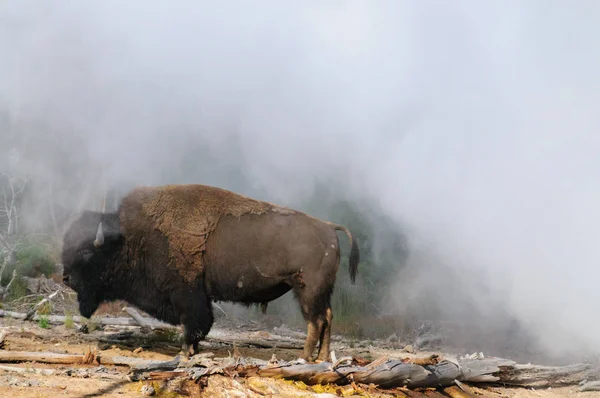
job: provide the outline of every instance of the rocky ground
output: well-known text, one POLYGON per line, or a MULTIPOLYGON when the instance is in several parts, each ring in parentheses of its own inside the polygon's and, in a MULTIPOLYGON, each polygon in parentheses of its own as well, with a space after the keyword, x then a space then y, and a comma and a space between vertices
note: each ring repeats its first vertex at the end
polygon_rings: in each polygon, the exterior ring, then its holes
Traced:
MULTIPOLYGON (((232 375, 211 375, 202 386, 191 381, 133 381, 126 378, 128 368, 117 366, 78 365, 68 364, 54 365, 30 363, 3 363, 0 368, 0 388, 2 396, 13 397, 136 397, 147 395, 168 397, 183 396, 234 397, 365 396, 436 396, 434 391, 413 392, 401 389, 386 391, 366 386, 307 386, 302 383, 258 377, 243 378, 232 375), (14 368, 23 369, 23 373, 18 373, 14 368), (53 374, 42 374, 50 369, 53 374), (34 368, 37 373, 26 372, 34 368)), ((88 350, 97 350, 107 357, 118 356, 162 360, 172 359, 180 351, 176 334, 148 332, 147 337, 135 340, 109 341, 106 337, 118 332, 126 336, 128 331, 139 327, 108 326, 83 333, 75 326, 53 325, 0 317, 0 331, 6 334, 2 349, 13 351, 46 352, 81 355, 88 350)), ((298 357, 304 335, 301 331, 282 326, 261 325, 255 322, 243 323, 224 317, 218 319, 207 341, 203 342, 203 352, 213 352, 215 357, 226 357, 234 355, 269 360, 273 355, 283 360, 292 360, 298 357), (284 348, 269 348, 270 341, 274 344, 284 342, 284 348), (253 342, 264 346, 252 346, 253 342)), ((432 353, 426 351, 410 353, 411 349, 393 338, 383 341, 352 341, 335 335, 332 348, 339 357, 349 355, 371 360, 385 355, 391 358, 404 358, 408 356, 426 356, 432 353)), ((496 386, 483 388, 472 387, 474 393, 481 396, 502 397, 564 397, 569 396, 600 397, 600 392, 577 392, 577 386, 552 389, 503 388, 496 386)))
MULTIPOLYGON (((445 397, 434 390, 411 391, 406 389, 382 390, 374 386, 354 385, 343 386, 323 385, 308 386, 303 383, 263 377, 238 377, 227 372, 204 377, 195 382, 189 379, 132 381, 129 367, 92 364, 49 364, 29 361, 1 362, 0 367, 0 397, 133 397, 148 396, 171 397, 180 396, 241 397, 378 396, 445 397)), ((29 352, 82 355, 91 352, 99 353, 103 357, 120 357, 167 361, 178 355, 181 346, 179 330, 146 330, 137 326, 102 326, 97 321, 102 317, 130 317, 123 309, 123 303, 104 305, 87 325, 71 321, 64 324, 54 324, 42 315, 46 309, 52 314, 77 314, 76 303, 73 296, 61 291, 47 308, 39 307, 33 320, 25 321, 5 316, 0 318, 0 353, 29 352)), ((279 320, 263 316, 251 319, 230 314, 218 307, 215 324, 208 337, 201 345, 202 351, 211 354, 215 359, 250 358, 266 361, 275 358, 292 362, 300 356, 306 330, 292 328, 282 324, 279 320)), ((426 358, 436 351, 457 357, 466 353, 450 351, 436 342, 435 335, 411 338, 415 341, 405 341, 393 335, 381 340, 359 340, 333 335, 332 348, 338 358, 349 356, 370 362, 383 357, 391 359, 426 358)), ((577 385, 567 387, 530 389, 479 385, 469 387, 475 396, 505 397, 600 397, 600 392, 580 392, 577 385)), ((39 299, 39 294, 24 297, 10 303, 4 303, 3 309, 24 313, 30 311, 39 299)), ((52 285, 47 293, 56 290, 52 285)))

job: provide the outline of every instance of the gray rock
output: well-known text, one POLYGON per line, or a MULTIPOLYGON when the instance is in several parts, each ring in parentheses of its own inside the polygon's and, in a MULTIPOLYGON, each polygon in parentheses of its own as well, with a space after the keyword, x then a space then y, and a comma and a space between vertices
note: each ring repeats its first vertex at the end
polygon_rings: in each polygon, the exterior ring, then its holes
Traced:
POLYGON ((142 395, 147 396, 153 396, 155 393, 155 388, 150 385, 144 385, 143 387, 142 385, 141 391, 140 391, 142 395))

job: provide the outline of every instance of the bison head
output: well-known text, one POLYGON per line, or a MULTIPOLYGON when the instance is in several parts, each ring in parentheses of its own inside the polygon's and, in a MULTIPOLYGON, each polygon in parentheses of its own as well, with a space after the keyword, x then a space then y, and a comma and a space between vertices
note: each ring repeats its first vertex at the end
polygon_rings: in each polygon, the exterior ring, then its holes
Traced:
POLYGON ((70 226, 64 236, 61 257, 63 268, 63 280, 65 284, 76 292, 79 304, 79 310, 82 316, 90 318, 102 301, 107 300, 111 289, 107 284, 107 272, 118 254, 122 238, 119 228, 117 215, 87 211, 81 214, 70 226))

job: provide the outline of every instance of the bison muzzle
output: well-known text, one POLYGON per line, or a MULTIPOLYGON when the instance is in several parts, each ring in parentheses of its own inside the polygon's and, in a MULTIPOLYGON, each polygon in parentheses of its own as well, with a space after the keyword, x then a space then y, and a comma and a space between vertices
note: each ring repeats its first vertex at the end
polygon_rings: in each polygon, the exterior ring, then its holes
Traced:
POLYGON ((183 326, 184 334, 183 352, 187 356, 198 352, 198 344, 209 332, 213 323, 212 300, 261 305, 264 311, 267 303, 292 290, 300 305, 301 311, 307 323, 307 336, 302 357, 311 362, 318 341, 317 361, 328 361, 332 320, 331 299, 340 260, 339 242, 336 231, 343 231, 351 241, 349 267, 351 282, 355 283, 359 258, 357 242, 346 227, 319 220, 302 212, 249 198, 220 188, 194 184, 135 188, 123 198, 116 213, 85 211, 70 225, 63 239, 62 258, 65 284, 76 291, 81 315, 90 318, 101 303, 116 300, 124 300, 163 322, 183 326))

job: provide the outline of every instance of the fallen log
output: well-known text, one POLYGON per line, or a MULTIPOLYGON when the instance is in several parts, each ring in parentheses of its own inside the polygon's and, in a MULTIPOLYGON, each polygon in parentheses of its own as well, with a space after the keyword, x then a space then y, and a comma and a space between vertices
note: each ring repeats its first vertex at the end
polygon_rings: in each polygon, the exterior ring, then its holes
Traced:
POLYGON ((204 342, 211 343, 211 342, 231 345, 235 344, 238 346, 254 347, 263 348, 274 349, 276 348, 281 349, 285 349, 302 350, 304 342, 298 341, 289 341, 258 339, 235 339, 237 338, 227 339, 207 336, 204 342))
POLYGON ((144 328, 148 328, 152 330, 155 328, 149 320, 148 318, 145 318, 138 313, 134 308, 130 307, 124 307, 123 310, 124 311, 134 319, 140 327, 144 328))
POLYGON ((36 352, 14 351, 0 351, 0 362, 32 362, 58 364, 83 364, 84 355, 72 354, 60 354, 48 352, 36 352))
MULTIPOLYGON (((81 316, 72 316, 71 320, 76 323, 83 323, 92 321, 105 326, 111 325, 118 326, 139 326, 139 323, 135 319, 126 317, 101 317, 88 319, 81 316)), ((21 313, 12 311, 0 310, 0 317, 7 317, 24 320, 27 318, 27 313, 21 313)), ((178 326, 166 324, 157 320, 150 318, 145 318, 145 322, 155 328, 167 328, 176 329, 178 326)), ((43 317, 51 324, 63 324, 67 321, 67 316, 55 315, 48 315, 43 317)), ((40 315, 34 315, 31 320, 36 321, 40 319, 40 315)))
POLYGON ((10 372, 15 373, 31 373, 45 375, 51 375, 55 373, 56 372, 52 369, 42 369, 34 368, 28 367, 30 368, 24 368, 12 366, 0 365, 0 371, 10 372))
MULTIPOLYGON (((449 387, 459 382, 482 383, 491 383, 498 382, 514 386, 529 387, 535 386, 556 387, 577 384, 595 370, 588 364, 578 364, 560 367, 553 367, 530 365, 518 365, 512 361, 499 358, 484 358, 485 359, 451 361, 443 359, 434 365, 419 365, 398 360, 391 360, 374 367, 350 365, 333 368, 331 363, 307 364, 295 364, 283 363, 275 366, 271 365, 248 369, 248 374, 266 377, 282 378, 297 381, 301 381, 308 385, 328 383, 342 385, 353 382, 366 385, 373 384, 383 388, 392 388, 405 386, 411 389, 433 387, 449 387)), ((238 371, 239 375, 245 375, 244 370, 238 371)))
MULTIPOLYGON (((200 344, 204 345, 212 343, 217 343, 231 345, 236 344, 240 346, 265 348, 274 349, 285 349, 302 350, 304 345, 304 341, 297 340, 285 340, 275 339, 271 340, 258 338, 254 339, 239 339, 233 338, 229 339, 220 337, 207 336, 200 344)), ((179 329, 179 326, 164 323, 152 318, 143 317, 133 309, 126 307, 130 311, 125 311, 133 317, 112 317, 92 318, 91 321, 99 324, 105 326, 145 326, 154 329, 179 329), (137 314, 134 319, 131 310, 137 314)), ((33 315, 28 319, 28 313, 21 313, 12 311, 0 310, 0 317, 9 317, 22 320, 29 320, 38 321, 41 317, 38 315, 33 315)), ((68 318, 61 315, 48 315, 43 317, 51 324, 64 324, 68 318)), ((90 321, 90 319, 79 316, 72 316, 71 319, 74 323, 84 323, 90 321)), ((127 341, 123 340, 122 344, 127 341)))
POLYGON ((559 367, 515 364, 514 366, 503 369, 499 372, 499 376, 500 382, 509 385, 513 385, 527 387, 539 387, 562 386, 577 384, 589 376, 593 377, 595 373, 591 365, 585 364, 575 364, 559 367))
MULTIPOLYGON (((219 362, 205 356, 192 358, 188 361, 179 356, 169 361, 148 360, 122 356, 104 357, 94 352, 89 351, 84 354, 61 354, 42 352, 0 351, 0 362, 34 362, 60 364, 96 364, 122 366, 128 366, 138 376, 148 372, 179 372, 183 369, 202 368, 217 368, 235 373, 243 377, 252 376, 279 378, 303 382, 308 385, 325 384, 345 385, 351 383, 368 385, 372 384, 382 388, 407 387, 411 389, 434 387, 451 387, 459 382, 480 383, 498 382, 507 385, 526 387, 538 386, 555 387, 576 384, 594 375, 592 366, 587 364, 577 364, 559 367, 554 367, 531 365, 522 365, 500 358, 473 359, 453 361, 444 359, 433 365, 420 365, 399 360, 389 360, 374 366, 361 366, 350 364, 334 367, 331 362, 313 363, 290 363, 283 361, 277 364, 255 361, 248 365, 240 365, 239 359, 233 364, 219 366, 219 362)), ((586 388, 593 388, 591 384, 586 388)))
POLYGON ((94 368, 81 368, 77 369, 73 368, 63 369, 49 369, 26 367, 28 368, 21 367, 0 365, 0 371, 12 373, 27 374, 35 374, 44 376, 57 375, 66 375, 71 377, 94 378, 120 380, 129 380, 126 374, 118 371, 109 371, 101 366, 94 368))
POLYGON ((23 362, 33 362, 51 364, 93 364, 102 365, 125 366, 141 371, 152 370, 169 370, 174 369, 179 365, 181 361, 178 357, 169 361, 165 361, 149 360, 131 357, 121 356, 104 357, 100 354, 89 351, 83 354, 63 354, 47 352, 4 351, 0 351, 0 362, 8 363, 23 362))
POLYGON ((578 390, 581 392, 590 391, 600 391, 600 381, 593 381, 589 382, 585 381, 586 382, 580 383, 581 385, 578 390))
POLYGON ((163 372, 150 372, 148 379, 151 380, 168 380, 179 377, 187 377, 189 373, 182 371, 165 371, 163 372))

